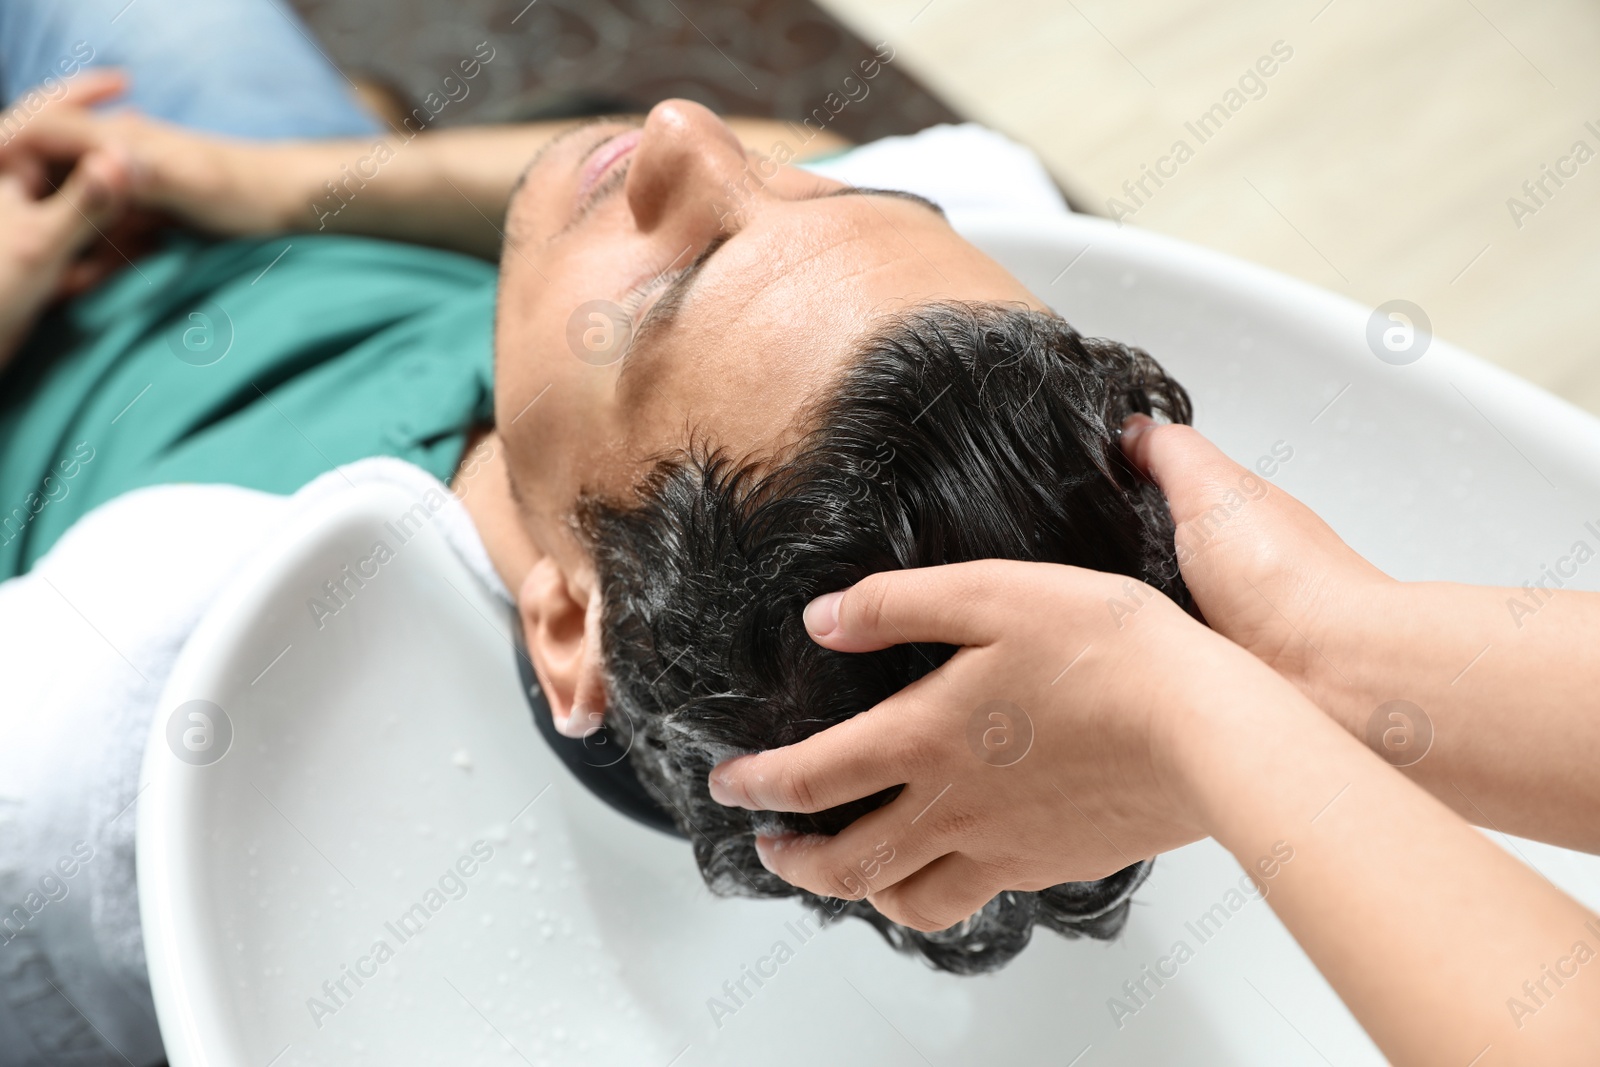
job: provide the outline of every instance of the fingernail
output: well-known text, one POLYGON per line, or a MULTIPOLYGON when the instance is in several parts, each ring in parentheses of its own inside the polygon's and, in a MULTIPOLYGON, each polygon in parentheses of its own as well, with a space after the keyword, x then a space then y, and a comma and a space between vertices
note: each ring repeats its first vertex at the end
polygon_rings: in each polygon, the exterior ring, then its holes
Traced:
POLYGON ((120 182, 133 186, 141 186, 150 173, 147 165, 129 144, 118 141, 108 142, 96 150, 102 162, 115 174, 120 182))
POLYGON ((1124 449, 1131 448, 1140 437, 1156 424, 1151 417, 1142 413, 1136 413, 1126 418, 1121 427, 1121 444, 1124 449))
POLYGON ((736 781, 734 776, 738 759, 726 761, 713 768, 708 779, 708 786, 711 797, 716 803, 729 807, 749 807, 749 798, 741 784, 736 781))
POLYGON ((790 832, 775 836, 759 835, 755 838, 756 851, 764 867, 770 872, 781 875, 773 866, 776 855, 792 849, 801 849, 817 845, 822 839, 821 835, 790 832))
POLYGON ((807 630, 813 637, 827 637, 838 628, 839 605, 844 594, 842 590, 814 598, 804 609, 803 620, 807 630))
POLYGON ((131 181, 136 177, 135 171, 137 165, 135 157, 129 149, 119 143, 111 143, 104 146, 103 150, 107 164, 120 179, 131 181))

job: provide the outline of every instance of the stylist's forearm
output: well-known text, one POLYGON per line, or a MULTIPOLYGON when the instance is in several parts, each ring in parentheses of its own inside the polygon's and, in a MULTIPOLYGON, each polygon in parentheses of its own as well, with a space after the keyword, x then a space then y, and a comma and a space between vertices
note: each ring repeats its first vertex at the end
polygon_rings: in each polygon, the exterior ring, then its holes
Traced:
POLYGON ((1600 658, 1600 593, 1513 590, 1442 583, 1395 583, 1325 648, 1315 698, 1357 737, 1367 741, 1447 805, 1480 826, 1600 853, 1600 658), (1421 715, 1404 706, 1379 709, 1398 699, 1420 708, 1421 715))
POLYGON ((1188 426, 1159 426, 1139 415, 1127 425, 1122 443, 1131 460, 1160 486, 1172 507, 1185 580, 1211 625, 1298 684, 1314 701, 1445 803, 1479 825, 1600 852, 1600 777, 1593 773, 1600 747, 1600 594, 1563 591, 1594 553, 1589 543, 1555 559, 1540 580, 1551 589, 1506 589, 1392 581, 1356 553, 1309 508, 1232 460, 1188 426), (1384 706, 1393 701, 1410 701, 1422 712, 1384 706))
POLYGON ((1575 943, 1600 944, 1600 922, 1341 731, 1285 686, 1282 694, 1219 708, 1181 738, 1181 778, 1212 834, 1249 870, 1291 848, 1292 860, 1268 866, 1267 900, 1381 1048, 1398 1064, 1592 1063, 1600 1052, 1600 973, 1580 969, 1560 987, 1544 982, 1551 995, 1530 999, 1522 983, 1542 981, 1548 967, 1573 956, 1575 943), (1513 1014, 1511 997, 1533 1010, 1513 1014))

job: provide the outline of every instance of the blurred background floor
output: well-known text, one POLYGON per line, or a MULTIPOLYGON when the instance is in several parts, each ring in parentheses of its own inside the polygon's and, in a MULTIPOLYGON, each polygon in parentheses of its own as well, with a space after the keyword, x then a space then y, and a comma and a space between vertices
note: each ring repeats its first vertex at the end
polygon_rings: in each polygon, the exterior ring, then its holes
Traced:
MULTIPOLYGON (((330 57, 350 75, 380 80, 416 102, 441 91, 442 78, 486 40, 496 51, 464 99, 441 111, 439 125, 497 121, 601 96, 642 110, 662 99, 684 96, 721 112, 798 121, 819 107, 875 52, 832 15, 805 0, 439 0, 292 0, 330 57)), ((895 61, 881 65, 866 97, 829 118, 828 128, 857 143, 960 119, 895 61)))
POLYGON ((864 101, 844 107, 832 128, 856 141, 910 131, 961 115, 987 123, 1036 149, 1082 205, 1273 267, 1372 305, 1403 298, 1422 306, 1438 334, 1600 414, 1600 345, 1595 336, 1600 276, 1600 8, 1574 0, 1525 5, 1509 0, 1235 0, 1227 5, 1192 0, 823 0, 821 9, 803 0, 295 0, 334 59, 348 70, 381 75, 418 99, 481 39, 503 46, 481 93, 446 113, 447 122, 482 120, 548 101, 556 90, 620 95, 645 105, 670 94, 692 97, 719 109, 795 120, 821 105, 880 41, 895 55, 864 101))
POLYGON ((1127 221, 1263 263, 1374 306, 1399 297, 1423 307, 1437 334, 1600 414, 1600 7, 1582 0, 1407 0, 1145 0, 823 0, 824 5, 867 38, 895 41, 904 64, 959 111, 1029 143, 1084 200, 1104 214, 1113 196, 1133 211, 1127 221), (1225 94, 1278 42, 1293 55, 1230 101, 1225 94), (1194 150, 1162 187, 1137 181, 1182 139, 1194 150), (1243 102, 1203 143, 1187 127, 1214 105, 1243 102), (1536 185, 1547 166, 1568 175, 1536 185), (1122 188, 1133 182, 1142 205, 1122 188))

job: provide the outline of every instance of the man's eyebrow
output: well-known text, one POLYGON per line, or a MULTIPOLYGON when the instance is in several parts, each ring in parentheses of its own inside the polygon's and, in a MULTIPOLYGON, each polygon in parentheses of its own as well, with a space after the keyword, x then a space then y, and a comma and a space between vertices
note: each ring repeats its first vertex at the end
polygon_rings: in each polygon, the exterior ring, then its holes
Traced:
POLYGON ((908 191, 852 186, 846 187, 821 194, 813 199, 821 199, 841 196, 856 195, 890 197, 905 200, 922 206, 943 218, 945 213, 941 206, 930 199, 908 191))
MULTIPOLYGON (((678 309, 696 279, 712 256, 724 246, 737 230, 724 229, 668 285, 643 318, 628 345, 629 352, 643 343, 648 336, 666 325, 678 309)), ((851 195, 892 197, 917 204, 944 218, 946 214, 938 204, 920 195, 904 191, 852 186, 841 188, 802 198, 815 200, 851 195)), ((625 373, 630 362, 625 359, 620 373, 625 373)))
MULTIPOLYGON (((652 333, 661 328, 675 313, 696 278, 713 255, 719 251, 737 231, 725 229, 706 245, 690 264, 677 274, 644 316, 628 345, 629 352, 652 333)), ((626 370, 628 363, 625 359, 622 370, 626 370)))
POLYGON ((617 115, 597 115, 578 120, 572 126, 553 135, 537 149, 517 177, 511 189, 507 202, 513 201, 525 184, 530 173, 536 166, 551 150, 572 137, 595 125, 606 122, 618 122, 627 120, 617 115))

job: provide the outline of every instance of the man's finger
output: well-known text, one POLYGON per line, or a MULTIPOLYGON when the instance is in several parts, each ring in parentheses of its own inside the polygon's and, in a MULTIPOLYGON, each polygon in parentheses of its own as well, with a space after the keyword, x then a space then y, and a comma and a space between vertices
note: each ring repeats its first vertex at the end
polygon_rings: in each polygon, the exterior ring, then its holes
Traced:
POLYGON ((59 298, 69 298, 93 289, 125 264, 124 260, 109 249, 96 249, 90 252, 87 257, 73 262, 68 266, 56 288, 55 296, 59 298))
POLYGON ((72 163, 98 148, 106 147, 110 140, 105 119, 83 109, 63 106, 63 101, 48 102, 37 111, 28 113, 13 110, 11 120, 12 135, 0 145, 0 167, 13 171, 21 159, 28 158, 50 163, 72 163))
POLYGON ((26 193, 28 199, 35 200, 49 193, 48 172, 45 161, 29 153, 14 153, 9 156, 0 156, 0 173, 9 179, 14 179, 26 193))
POLYGON ((120 68, 102 67, 84 71, 65 82, 65 93, 46 106, 74 106, 85 107, 115 99, 125 93, 128 83, 128 76, 120 68))
POLYGON ((74 159, 96 147, 101 139, 95 134, 94 117, 78 109, 117 98, 126 89, 127 77, 116 68, 102 68, 85 72, 65 82, 62 94, 53 98, 39 88, 24 94, 20 103, 9 112, 0 114, 7 120, 6 138, 0 145, 0 160, 9 169, 16 169, 19 159, 43 156, 53 160, 74 159), (43 97, 43 103, 30 103, 36 95, 43 97))
POLYGON ((933 567, 882 572, 867 577, 850 588, 816 598, 805 608, 805 626, 813 639, 825 647, 842 652, 865 652, 909 642, 934 642, 961 645, 981 645, 994 641, 1003 622, 1001 587, 1005 584, 1011 567, 1004 561, 986 560, 933 567))
POLYGON ((873 708, 790 746, 727 760, 713 769, 709 780, 710 796, 720 804, 752 810, 814 813, 867 797, 906 781, 905 750, 914 731, 899 695, 873 708))
POLYGON ((59 244, 68 258, 102 230, 121 208, 121 200, 128 181, 128 168, 125 161, 112 150, 100 150, 84 156, 55 193, 38 202, 37 207, 48 235, 59 244))

